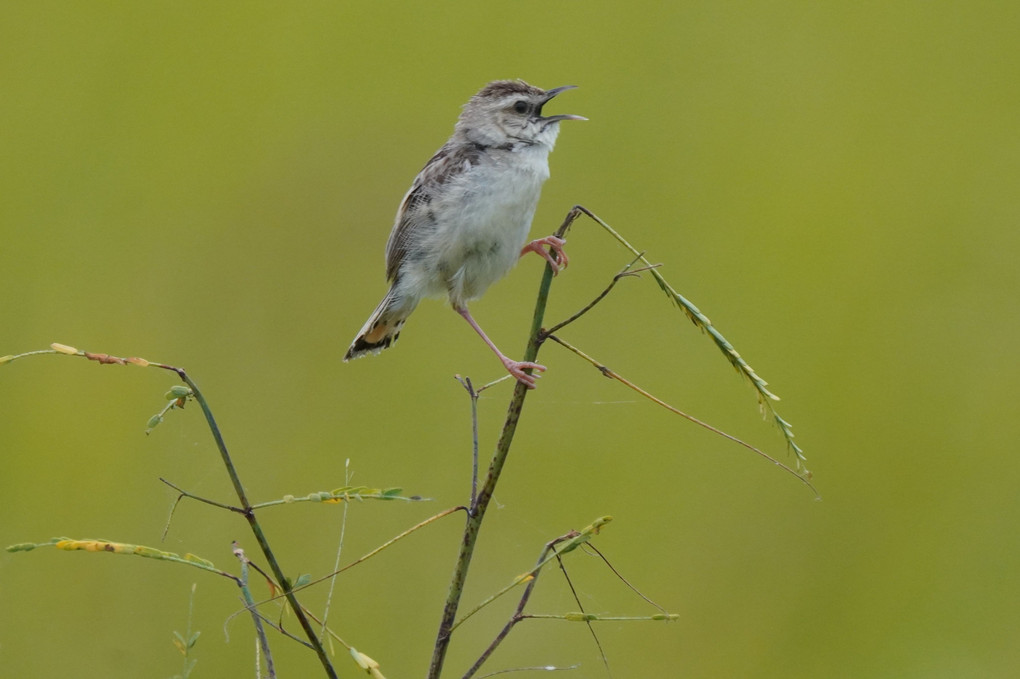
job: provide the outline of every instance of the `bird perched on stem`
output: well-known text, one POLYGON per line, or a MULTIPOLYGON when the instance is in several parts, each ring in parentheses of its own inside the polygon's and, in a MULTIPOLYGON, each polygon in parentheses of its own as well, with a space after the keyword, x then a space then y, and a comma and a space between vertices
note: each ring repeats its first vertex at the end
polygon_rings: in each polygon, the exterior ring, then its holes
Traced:
POLYGON ((509 373, 532 389, 536 378, 529 371, 545 371, 538 363, 514 361, 502 353, 471 316, 466 303, 480 297, 489 286, 507 274, 525 253, 534 252, 545 258, 556 274, 568 263, 562 238, 549 236, 528 242, 528 234, 543 184, 549 176, 548 157, 554 146, 562 120, 586 120, 571 114, 543 115, 543 105, 572 85, 543 91, 522 81, 492 81, 468 101, 458 119, 452 136, 421 170, 402 201, 386 247, 386 274, 390 288, 344 355, 344 362, 388 347, 397 339, 403 325, 423 297, 444 296, 498 357, 509 373))

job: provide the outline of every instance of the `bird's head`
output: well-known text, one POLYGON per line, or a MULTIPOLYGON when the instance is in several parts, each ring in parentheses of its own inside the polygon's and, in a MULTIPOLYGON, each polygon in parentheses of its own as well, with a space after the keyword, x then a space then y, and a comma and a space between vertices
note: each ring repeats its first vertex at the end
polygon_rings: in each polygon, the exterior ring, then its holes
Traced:
POLYGON ((545 90, 530 85, 520 80, 492 81, 469 100, 459 118, 456 127, 456 133, 468 141, 487 147, 509 147, 541 145, 551 149, 555 142, 561 120, 587 120, 581 116, 570 114, 543 115, 543 106, 561 92, 576 87, 571 85, 545 90))

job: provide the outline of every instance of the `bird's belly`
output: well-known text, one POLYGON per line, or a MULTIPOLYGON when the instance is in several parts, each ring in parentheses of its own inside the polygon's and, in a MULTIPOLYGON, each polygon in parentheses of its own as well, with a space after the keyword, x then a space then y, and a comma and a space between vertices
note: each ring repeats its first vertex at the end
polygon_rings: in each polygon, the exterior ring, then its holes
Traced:
POLYGON ((480 297, 490 285, 506 275, 514 266, 527 239, 544 175, 522 173, 517 176, 503 177, 503 181, 474 181, 470 190, 460 194, 455 209, 448 210, 447 214, 452 216, 437 232, 439 258, 436 264, 451 301, 455 306, 460 306, 470 300, 480 297))
POLYGON ((439 267, 446 281, 447 289, 454 304, 480 297, 490 285, 506 275, 518 261, 521 250, 527 239, 534 208, 527 209, 520 206, 506 206, 501 210, 494 210, 491 205, 478 210, 465 210, 465 228, 460 229, 460 237, 447 249, 439 267))

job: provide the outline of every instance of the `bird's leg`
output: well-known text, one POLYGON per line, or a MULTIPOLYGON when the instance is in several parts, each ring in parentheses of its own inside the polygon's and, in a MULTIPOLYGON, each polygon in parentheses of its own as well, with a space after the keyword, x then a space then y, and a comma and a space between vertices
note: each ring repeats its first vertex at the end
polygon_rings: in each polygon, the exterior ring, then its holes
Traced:
POLYGON ((558 274, 561 269, 565 268, 568 264, 569 260, 563 248, 566 242, 565 239, 550 235, 539 239, 534 240, 524 246, 520 254, 523 256, 529 252, 534 252, 544 258, 550 265, 554 274, 558 274), (545 249, 545 245, 551 247, 558 257, 554 258, 550 252, 545 249))
POLYGON ((453 308, 466 320, 482 339, 499 358, 508 372, 520 382, 524 383, 528 388, 535 389, 537 375, 528 374, 524 370, 531 369, 542 373, 546 370, 545 366, 532 362, 520 362, 512 360, 500 351, 471 316, 466 306, 453 308))

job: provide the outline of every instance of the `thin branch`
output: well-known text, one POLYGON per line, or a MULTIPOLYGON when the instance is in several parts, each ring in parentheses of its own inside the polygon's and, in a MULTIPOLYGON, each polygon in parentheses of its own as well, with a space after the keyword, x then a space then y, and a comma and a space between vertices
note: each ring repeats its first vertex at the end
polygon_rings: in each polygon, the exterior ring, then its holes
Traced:
MULTIPOLYGON (((292 590, 296 593, 332 578, 348 570, 373 557, 400 540, 438 520, 459 511, 468 511, 465 506, 456 506, 445 510, 418 523, 358 558, 335 571, 297 586, 292 590)), ((280 598, 285 595, 278 595, 265 600, 259 603, 260 605, 280 598)))
POLYGON ((545 545, 536 564, 527 575, 517 579, 518 583, 525 579, 528 583, 511 618, 504 626, 467 672, 463 675, 463 679, 470 679, 481 667, 509 634, 515 625, 523 619, 523 612, 537 583, 537 579, 542 567, 553 558, 559 558, 559 554, 553 551, 557 544, 575 537, 580 534, 576 531, 572 531, 562 536, 556 538, 545 545))
POLYGON ((598 534, 606 524, 612 521, 612 516, 604 516, 595 520, 590 525, 579 531, 571 531, 555 540, 556 551, 545 556, 544 560, 540 560, 533 569, 515 578, 511 583, 492 594, 477 605, 454 624, 452 629, 456 629, 475 614, 524 582, 535 576, 540 569, 559 555, 565 554, 590 541, 593 536, 598 534))
POLYGON ((599 362, 576 347, 553 335, 546 337, 559 344, 590 363, 595 367, 606 377, 617 380, 649 400, 686 419, 716 434, 750 450, 793 476, 813 491, 818 499, 820 495, 808 478, 758 448, 703 421, 680 410, 653 395, 599 362))
POLYGON ((660 611, 660 612, 668 614, 667 610, 646 596, 624 577, 611 563, 605 555, 592 544, 588 543, 584 548, 587 552, 589 550, 599 557, 616 577, 624 583, 626 587, 646 602, 660 611))
POLYGON ((658 264, 647 266, 631 271, 628 269, 644 255, 642 253, 614 276, 611 282, 594 300, 577 312, 563 321, 544 331, 545 337, 556 332, 571 323, 578 319, 593 308, 609 294, 620 279, 631 276, 636 277, 642 272, 662 265, 658 264))
MULTIPOLYGON (((292 591, 295 595, 303 590, 333 578, 346 571, 375 556, 400 540, 438 520, 459 511, 467 511, 467 507, 457 506, 445 510, 420 522, 363 555, 357 559, 333 572, 313 580, 308 581, 298 586, 293 587, 292 591)), ((350 647, 346 642, 326 627, 325 619, 321 621, 305 609, 304 613, 311 619, 322 626, 332 637, 348 648, 350 647)), ((260 606, 286 597, 286 594, 280 594, 257 602, 255 606, 260 606)), ((264 576, 272 589, 276 586, 275 582, 254 563, 250 563, 251 567, 257 570, 264 576)), ((303 640, 298 639, 302 644, 311 647, 308 643, 303 640)), ((289 636, 293 636, 281 628, 277 628, 289 636)), ((232 617, 240 612, 239 610, 227 618, 232 617)))
POLYGON ((256 609, 248 584, 248 568, 250 561, 238 543, 233 542, 233 553, 241 565, 241 576, 238 584, 241 589, 243 602, 251 614, 255 628, 260 648, 266 660, 267 671, 270 678, 276 678, 275 667, 267 636, 261 618, 256 609))
POLYGON ((184 496, 183 494, 178 494, 172 504, 168 514, 166 523, 165 523, 163 531, 161 535, 161 542, 165 542, 174 516, 176 512, 176 510, 184 496))
POLYGON ((608 659, 598 637, 586 615, 582 604, 571 579, 566 569, 561 556, 557 554, 556 558, 560 569, 567 583, 571 593, 579 610, 585 617, 585 623, 595 643, 608 674, 611 676, 611 672, 608 659))
POLYGON ((190 553, 183 556, 176 553, 158 549, 149 546, 94 539, 75 539, 64 537, 55 537, 44 543, 17 543, 6 547, 6 552, 17 552, 30 551, 42 547, 51 547, 64 551, 81 551, 99 553, 99 552, 126 555, 132 555, 152 559, 171 562, 196 568, 237 581, 237 576, 217 568, 211 561, 190 553))
POLYGON ((310 643, 328 677, 336 679, 337 675, 321 642, 293 592, 289 579, 285 575, 255 515, 228 451, 224 440, 207 401, 197 385, 183 369, 161 364, 157 366, 175 372, 192 390, 195 399, 200 405, 241 505, 243 513, 256 540, 278 584, 283 590, 303 632, 310 643))
MULTIPOLYGON (((492 459, 485 482, 471 506, 464 530, 461 545, 438 630, 427 679, 438 679, 441 674, 450 641, 450 637, 481 525, 510 450, 528 389, 522 382, 517 381, 508 409, 502 432, 492 459)), ((554 272, 547 262, 541 281, 536 301, 529 339, 525 349, 523 361, 534 362, 542 342, 542 325, 554 272)), ((562 238, 578 215, 572 209, 554 235, 562 238)))
MULTIPOLYGON (((696 306, 673 288, 657 270, 652 269, 651 273, 659 287, 694 325, 709 335, 718 348, 734 368, 749 381, 757 393, 759 406, 763 414, 770 415, 782 434, 789 449, 795 453, 798 467, 806 460, 803 451, 794 441, 794 436, 790 423, 780 417, 772 402, 780 399, 767 388, 767 382, 760 377, 740 355, 733 346, 713 325, 707 316, 700 311, 696 306)), ((641 261, 650 266, 650 262, 620 234, 601 218, 583 206, 575 205, 568 216, 568 221, 572 221, 582 214, 588 216, 641 261)))
POLYGON ((469 396, 471 404, 472 440, 472 473, 470 499, 468 506, 473 508, 477 497, 479 461, 478 409, 477 408, 479 393, 474 389, 470 378, 457 375, 455 377, 465 389, 469 396))
POLYGON ((83 357, 103 365, 133 365, 143 367, 154 367, 174 372, 192 391, 185 397, 194 399, 200 406, 239 501, 241 513, 246 519, 264 557, 289 602, 302 629, 328 677, 336 679, 337 675, 325 651, 294 593, 256 517, 232 460, 222 435, 207 401, 195 382, 182 368, 137 357, 119 357, 107 354, 82 351, 70 346, 54 343, 49 351, 33 352, 16 356, 7 356, 0 358, 0 364, 38 353, 53 353, 83 357))
POLYGON ((189 498, 216 507, 238 513, 244 514, 244 510, 238 507, 225 504, 193 494, 181 488, 163 477, 159 477, 159 481, 179 492, 179 499, 184 498, 189 498))
MULTIPOLYGON (((334 563, 334 571, 339 569, 340 563, 345 537, 349 507, 349 503, 344 503, 343 510, 341 514, 340 529, 337 548, 334 563)), ((325 638, 327 627, 327 623, 335 589, 336 580, 331 578, 323 610, 320 637, 320 641, 325 638)), ((350 460, 348 457, 345 461, 345 486, 350 485, 351 481, 350 460)))

